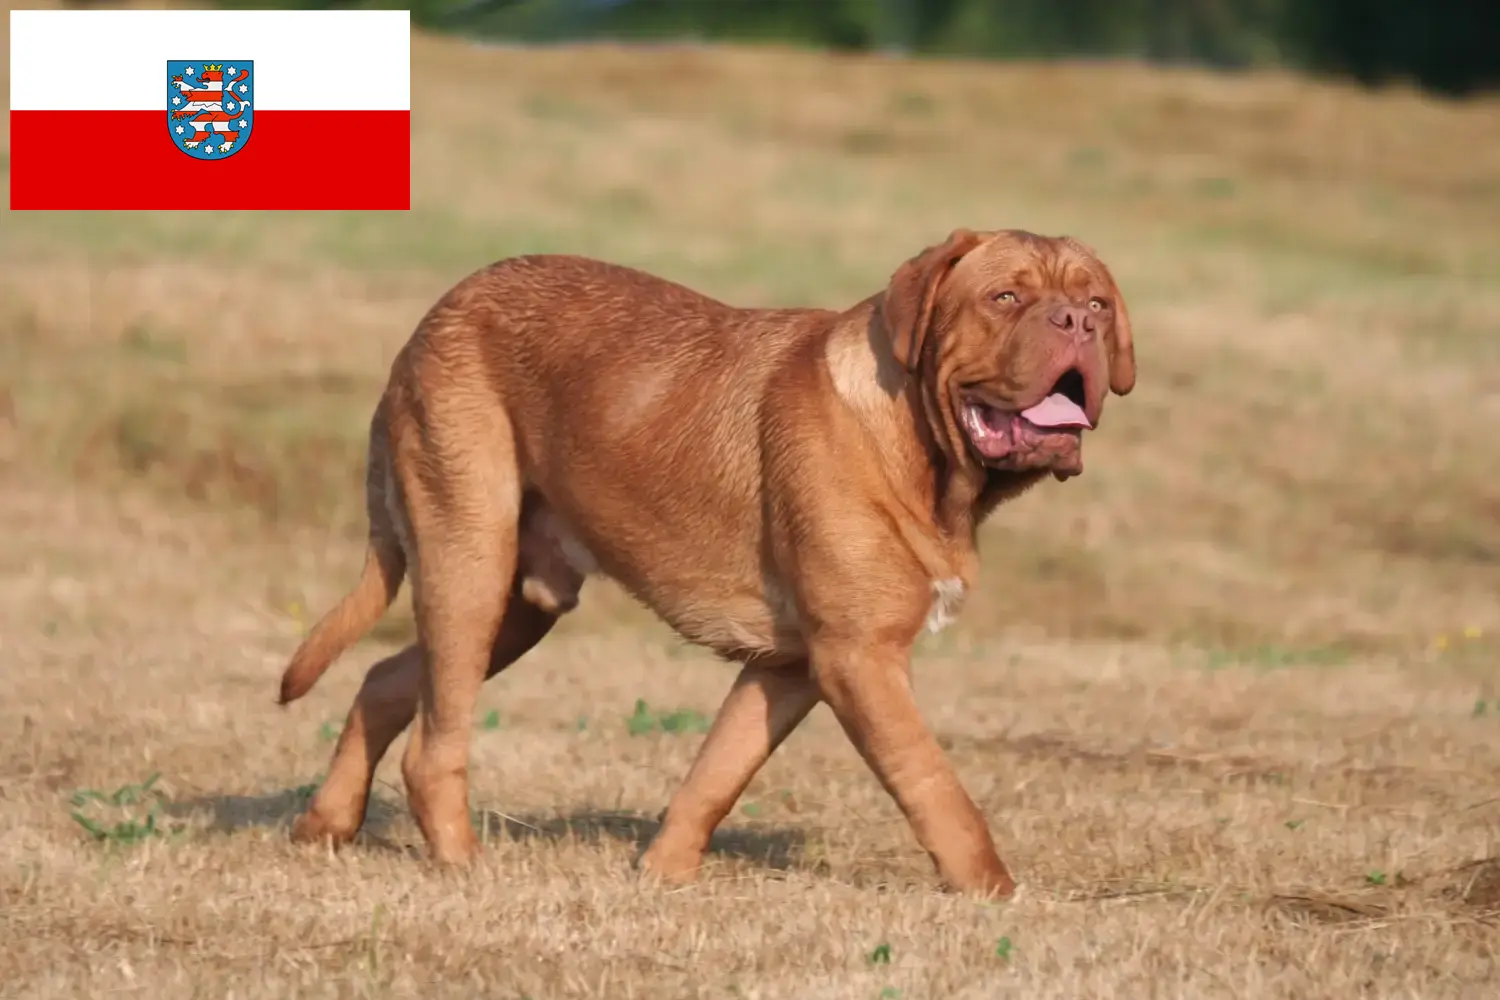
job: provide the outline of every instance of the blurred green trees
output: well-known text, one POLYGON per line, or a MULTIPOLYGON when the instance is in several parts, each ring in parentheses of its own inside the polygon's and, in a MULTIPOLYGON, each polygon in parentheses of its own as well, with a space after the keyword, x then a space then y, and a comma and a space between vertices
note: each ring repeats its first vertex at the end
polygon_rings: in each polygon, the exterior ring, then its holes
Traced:
POLYGON ((638 39, 771 40, 821 47, 991 57, 1061 56, 1132 57, 1159 62, 1192 62, 1227 68, 1278 65, 1348 76, 1367 84, 1402 79, 1451 95, 1500 85, 1500 0, 408 0, 417 24, 532 42, 601 37, 638 39))

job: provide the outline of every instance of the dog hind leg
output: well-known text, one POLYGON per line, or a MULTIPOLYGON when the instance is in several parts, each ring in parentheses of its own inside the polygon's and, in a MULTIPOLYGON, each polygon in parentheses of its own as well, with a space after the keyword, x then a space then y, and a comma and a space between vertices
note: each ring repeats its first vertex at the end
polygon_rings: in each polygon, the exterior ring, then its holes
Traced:
MULTIPOLYGON (((421 645, 413 644, 373 665, 349 710, 325 779, 302 815, 293 823, 293 841, 347 843, 355 837, 365 818, 375 769, 396 738, 410 725, 417 708, 422 671, 421 645)), ((529 651, 548 634, 559 617, 577 606, 583 576, 565 554, 544 501, 536 493, 528 493, 523 502, 519 543, 519 560, 499 631, 490 653, 486 679, 495 676, 529 651)), ((396 509, 391 515, 405 525, 405 510, 396 509)))
POLYGON ((468 810, 468 769, 473 713, 501 626, 516 569, 522 490, 512 430, 505 410, 484 387, 454 381, 450 374, 459 359, 431 357, 413 360, 412 378, 391 421, 392 461, 415 543, 410 573, 421 660, 414 718, 402 764, 409 806, 436 861, 465 864, 477 854, 478 844, 468 810), (443 391, 422 392, 423 368, 430 363, 443 391))
MULTIPOLYGON (((364 822, 375 769, 397 736, 409 726, 415 714, 422 671, 422 648, 414 643, 372 665, 350 709, 324 781, 292 829, 292 839, 301 842, 330 841, 336 845, 351 842, 364 822)), ((486 678, 493 677, 511 665, 544 638, 556 622, 558 616, 539 610, 520 596, 518 579, 513 587, 498 636, 491 651, 486 678)))

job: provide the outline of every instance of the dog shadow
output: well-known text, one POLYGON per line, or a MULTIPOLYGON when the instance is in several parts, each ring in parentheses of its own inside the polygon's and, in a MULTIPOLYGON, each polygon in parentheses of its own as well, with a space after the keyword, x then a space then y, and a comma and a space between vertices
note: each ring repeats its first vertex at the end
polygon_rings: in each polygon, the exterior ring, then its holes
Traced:
MULTIPOLYGON (((631 844, 639 855, 661 827, 658 819, 626 811, 582 809, 560 816, 514 816, 480 808, 474 817, 478 829, 513 842, 529 842, 598 844, 610 840, 631 844)), ((177 820, 206 819, 206 829, 225 834, 250 829, 288 829, 311 799, 312 787, 304 786, 260 795, 208 795, 164 803, 163 814, 177 820)), ((712 837, 707 853, 720 858, 740 861, 775 871, 801 870, 810 867, 802 860, 808 837, 802 829, 781 827, 719 828, 712 837)), ((390 829, 406 812, 404 804, 373 795, 356 844, 407 854, 421 852, 421 845, 397 843, 390 835, 390 829)))
MULTIPOLYGON (((613 840, 631 844, 638 854, 646 848, 660 828, 659 819, 622 811, 584 809, 564 816, 536 817, 503 815, 492 811, 481 812, 481 821, 491 831, 501 832, 507 839, 518 842, 535 841, 555 842, 570 841, 587 844, 613 840)), ((721 827, 713 835, 708 850, 708 854, 721 858, 742 861, 767 869, 781 871, 799 870, 808 867, 802 857, 808 840, 803 829, 781 827, 729 828, 721 827)))
MULTIPOLYGON (((289 829, 295 819, 307 806, 315 789, 312 784, 259 795, 206 795, 172 801, 163 805, 162 814, 177 820, 206 820, 204 827, 211 832, 226 833, 254 829, 289 829)), ((403 811, 399 805, 373 795, 367 809, 366 820, 361 832, 382 836, 403 811)))

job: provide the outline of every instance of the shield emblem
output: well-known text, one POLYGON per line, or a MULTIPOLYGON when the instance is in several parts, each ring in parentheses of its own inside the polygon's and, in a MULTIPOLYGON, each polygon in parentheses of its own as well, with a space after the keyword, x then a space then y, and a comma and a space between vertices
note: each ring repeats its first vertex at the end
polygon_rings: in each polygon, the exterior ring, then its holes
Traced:
POLYGON ((254 69, 252 60, 167 60, 166 103, 169 134, 175 146, 186 155, 201 160, 221 160, 237 154, 246 144, 253 130, 254 69))

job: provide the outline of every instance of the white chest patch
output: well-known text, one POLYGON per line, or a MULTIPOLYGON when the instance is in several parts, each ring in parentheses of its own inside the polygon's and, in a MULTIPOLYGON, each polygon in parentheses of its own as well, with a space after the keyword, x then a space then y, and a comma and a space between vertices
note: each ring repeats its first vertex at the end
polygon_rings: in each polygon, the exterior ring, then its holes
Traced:
POLYGON ((961 579, 955 577, 942 580, 936 580, 932 582, 933 600, 925 624, 928 632, 935 634, 952 624, 956 619, 962 607, 966 591, 964 583, 961 579))

